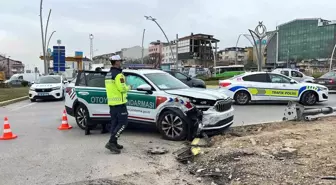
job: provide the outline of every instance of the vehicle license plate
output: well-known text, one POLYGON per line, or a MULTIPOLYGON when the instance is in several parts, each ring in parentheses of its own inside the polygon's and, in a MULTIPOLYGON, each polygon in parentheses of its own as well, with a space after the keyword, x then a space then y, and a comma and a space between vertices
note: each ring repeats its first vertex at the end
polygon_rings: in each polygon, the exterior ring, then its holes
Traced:
POLYGON ((50 94, 48 93, 38 93, 39 96, 48 96, 50 94))

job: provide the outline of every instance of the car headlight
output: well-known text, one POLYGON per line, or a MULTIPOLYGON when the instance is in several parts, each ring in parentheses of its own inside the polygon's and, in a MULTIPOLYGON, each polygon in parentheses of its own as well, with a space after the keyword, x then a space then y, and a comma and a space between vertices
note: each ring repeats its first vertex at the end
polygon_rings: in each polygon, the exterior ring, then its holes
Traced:
POLYGON ((328 88, 324 87, 321 87, 319 88, 323 91, 328 91, 328 88))
POLYGON ((52 88, 52 90, 58 90, 62 88, 59 86, 57 87, 52 88))
POLYGON ((29 90, 31 91, 35 91, 35 88, 32 87, 31 86, 29 90))

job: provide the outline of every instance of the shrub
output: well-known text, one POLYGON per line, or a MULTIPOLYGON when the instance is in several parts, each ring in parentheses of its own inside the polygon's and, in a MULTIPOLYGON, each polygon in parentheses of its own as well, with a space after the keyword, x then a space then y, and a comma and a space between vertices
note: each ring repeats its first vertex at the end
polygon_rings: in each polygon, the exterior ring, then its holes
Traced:
POLYGON ((21 84, 23 87, 27 87, 29 83, 27 82, 29 81, 22 81, 21 84))
POLYGON ((206 78, 199 78, 205 81, 213 81, 224 80, 232 77, 208 77, 206 78))

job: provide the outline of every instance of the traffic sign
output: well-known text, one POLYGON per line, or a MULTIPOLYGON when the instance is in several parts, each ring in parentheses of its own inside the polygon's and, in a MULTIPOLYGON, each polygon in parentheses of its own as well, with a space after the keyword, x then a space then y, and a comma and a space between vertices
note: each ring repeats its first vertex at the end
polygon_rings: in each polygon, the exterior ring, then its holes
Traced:
POLYGON ((66 61, 65 50, 65 46, 53 46, 53 70, 54 72, 65 71, 66 67, 66 61))

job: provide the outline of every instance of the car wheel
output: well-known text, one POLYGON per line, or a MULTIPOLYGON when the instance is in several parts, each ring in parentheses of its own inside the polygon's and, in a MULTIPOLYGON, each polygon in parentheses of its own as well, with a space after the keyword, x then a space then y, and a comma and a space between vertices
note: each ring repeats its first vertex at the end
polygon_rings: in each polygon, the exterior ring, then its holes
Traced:
POLYGON ((176 113, 172 111, 169 110, 162 113, 159 118, 158 125, 159 132, 160 132, 164 139, 175 141, 180 141, 185 139, 187 135, 187 124, 181 117, 181 116, 176 113))
POLYGON ((36 102, 36 99, 30 99, 31 102, 36 102))
POLYGON ((307 105, 309 106, 314 105, 317 103, 318 99, 318 97, 316 93, 312 91, 308 91, 306 92, 302 95, 301 102, 302 104, 307 105))
POLYGON ((76 108, 75 113, 75 117, 77 125, 82 129, 85 130, 86 126, 89 125, 90 125, 91 130, 92 129, 94 128, 98 125, 92 125, 90 121, 89 113, 85 105, 81 104, 78 104, 80 105, 76 108))
POLYGON ((251 99, 250 94, 246 91, 239 91, 235 93, 234 98, 236 104, 241 105, 245 105, 249 103, 251 99))

